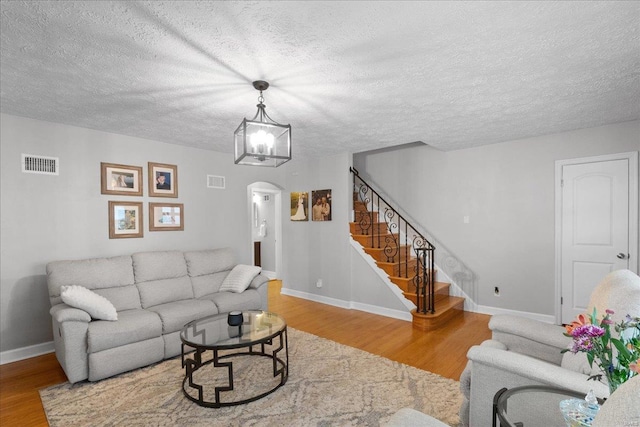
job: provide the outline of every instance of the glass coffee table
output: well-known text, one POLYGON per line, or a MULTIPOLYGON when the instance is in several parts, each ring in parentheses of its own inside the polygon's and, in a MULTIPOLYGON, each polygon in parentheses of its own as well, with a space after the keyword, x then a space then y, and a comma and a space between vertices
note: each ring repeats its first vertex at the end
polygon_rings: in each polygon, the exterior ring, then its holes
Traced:
POLYGON ((200 405, 214 408, 244 404, 261 398, 273 392, 285 384, 288 378, 288 351, 287 328, 285 320, 274 313, 262 311, 248 311, 240 313, 236 311, 236 319, 227 314, 215 315, 193 321, 185 325, 180 334, 182 345, 182 367, 186 370, 182 385, 183 393, 187 398, 200 405))

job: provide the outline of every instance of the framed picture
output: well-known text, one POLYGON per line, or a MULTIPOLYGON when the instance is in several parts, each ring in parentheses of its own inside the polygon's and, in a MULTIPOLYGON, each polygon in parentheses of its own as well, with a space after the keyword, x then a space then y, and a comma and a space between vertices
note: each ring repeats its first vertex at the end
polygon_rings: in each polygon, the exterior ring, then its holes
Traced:
POLYGON ((126 238, 138 238, 143 237, 143 227, 142 202, 109 201, 109 239, 126 238))
POLYGON ((184 231, 184 209, 183 204, 169 203, 149 203, 149 214, 150 218, 149 227, 149 231, 184 231))
POLYGON ((139 196, 143 196, 142 183, 142 167, 101 162, 101 194, 139 196))
POLYGON ((149 196, 154 197, 167 197, 178 198, 178 185, 177 166, 175 165, 148 162, 149 188, 149 196))
POLYGON ((327 190, 316 190, 312 191, 312 221, 331 221, 331 190, 329 189, 327 190))
POLYGON ((291 192, 291 221, 308 221, 308 192, 291 192))

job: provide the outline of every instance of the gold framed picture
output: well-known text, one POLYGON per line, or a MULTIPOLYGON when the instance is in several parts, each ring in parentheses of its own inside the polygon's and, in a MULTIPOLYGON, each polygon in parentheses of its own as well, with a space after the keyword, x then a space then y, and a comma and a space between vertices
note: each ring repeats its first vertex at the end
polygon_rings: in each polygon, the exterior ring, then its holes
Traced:
POLYGON ((142 167, 109 163, 101 162, 101 194, 136 196, 143 196, 142 173, 142 167))
POLYGON ((291 192, 291 206, 291 221, 308 221, 309 218, 308 213, 308 206, 309 192, 291 192))
POLYGON ((330 188, 325 190, 312 190, 312 197, 311 201, 312 205, 312 221, 331 221, 331 192, 330 188))
POLYGON ((182 203, 149 203, 149 231, 184 231, 184 208, 182 203))
POLYGON ((141 202, 109 201, 109 239, 132 238, 139 238, 143 237, 143 216, 142 211, 143 207, 141 202))
POLYGON ((148 164, 149 196, 154 197, 165 197, 178 198, 178 182, 177 165, 164 164, 149 162, 148 164))

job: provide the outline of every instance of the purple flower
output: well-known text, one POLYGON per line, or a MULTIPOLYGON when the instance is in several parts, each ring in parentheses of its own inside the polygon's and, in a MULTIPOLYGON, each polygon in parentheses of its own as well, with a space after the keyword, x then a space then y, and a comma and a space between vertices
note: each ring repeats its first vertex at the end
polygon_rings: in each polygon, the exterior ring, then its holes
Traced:
POLYGON ((578 327, 573 330, 571 334, 574 338, 583 337, 597 337, 601 336, 605 334, 605 329, 600 326, 588 324, 590 325, 583 325, 578 327))
POLYGON ((578 337, 574 338, 573 346, 571 350, 571 352, 575 354, 576 353, 583 351, 589 351, 593 349, 593 344, 590 337, 582 336, 583 337, 578 337))
POLYGON ((611 315, 615 313, 614 311, 610 309, 607 309, 605 310, 608 315, 611 315))

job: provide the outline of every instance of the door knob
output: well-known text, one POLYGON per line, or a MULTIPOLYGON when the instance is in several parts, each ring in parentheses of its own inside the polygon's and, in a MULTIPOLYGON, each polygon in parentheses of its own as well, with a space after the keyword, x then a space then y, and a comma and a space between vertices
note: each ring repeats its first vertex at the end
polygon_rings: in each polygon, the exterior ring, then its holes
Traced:
POLYGON ((625 259, 629 257, 629 255, 628 254, 620 253, 618 255, 617 253, 617 258, 620 259, 625 259))

